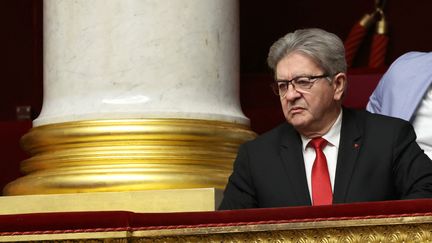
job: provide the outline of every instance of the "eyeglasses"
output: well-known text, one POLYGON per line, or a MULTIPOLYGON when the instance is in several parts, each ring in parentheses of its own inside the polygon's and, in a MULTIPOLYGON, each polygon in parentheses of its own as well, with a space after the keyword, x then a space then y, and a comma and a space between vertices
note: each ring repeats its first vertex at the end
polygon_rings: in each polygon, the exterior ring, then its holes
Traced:
POLYGON ((284 96, 288 90, 289 84, 292 84, 294 89, 297 91, 305 91, 310 89, 314 84, 317 80, 330 77, 330 75, 326 74, 321 74, 323 75, 313 76, 302 76, 296 77, 290 80, 278 80, 271 84, 272 89, 275 94, 281 97, 285 97, 284 96))

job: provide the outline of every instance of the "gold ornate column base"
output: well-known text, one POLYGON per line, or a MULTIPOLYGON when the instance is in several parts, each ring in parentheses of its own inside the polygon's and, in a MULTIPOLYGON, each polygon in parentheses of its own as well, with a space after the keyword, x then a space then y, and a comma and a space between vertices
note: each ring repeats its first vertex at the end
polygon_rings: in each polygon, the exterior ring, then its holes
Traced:
POLYGON ((33 128, 22 139, 23 148, 33 156, 29 159, 22 162, 21 168, 27 175, 8 184, 3 191, 5 195, 44 194, 91 192, 171 189, 204 188, 210 187, 223 189, 231 172, 232 164, 240 144, 257 136, 246 125, 217 121, 185 119, 126 119, 124 120, 104 120, 72 122, 41 126, 33 128))

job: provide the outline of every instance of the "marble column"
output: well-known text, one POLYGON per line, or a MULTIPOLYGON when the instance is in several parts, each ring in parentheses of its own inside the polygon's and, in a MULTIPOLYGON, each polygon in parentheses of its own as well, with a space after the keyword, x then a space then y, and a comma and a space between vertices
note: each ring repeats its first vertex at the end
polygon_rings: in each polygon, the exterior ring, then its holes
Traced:
POLYGON ((238 0, 44 0, 44 95, 43 106, 40 116, 33 122, 34 128, 22 138, 22 145, 33 156, 22 163, 22 169, 27 175, 9 184, 4 190, 6 195, 63 193, 209 187, 223 188, 229 175, 238 145, 256 136, 249 128, 249 120, 242 113, 239 102, 239 43, 238 0))

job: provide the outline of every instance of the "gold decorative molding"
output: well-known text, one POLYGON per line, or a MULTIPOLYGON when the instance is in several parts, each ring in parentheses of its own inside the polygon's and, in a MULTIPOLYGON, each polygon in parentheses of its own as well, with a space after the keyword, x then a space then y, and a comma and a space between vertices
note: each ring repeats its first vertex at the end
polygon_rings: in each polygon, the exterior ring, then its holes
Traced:
POLYGON ((124 120, 102 120, 71 122, 48 125, 33 128, 22 139, 23 148, 33 156, 29 159, 22 162, 21 168, 27 175, 16 180, 7 185, 4 190, 5 195, 13 195, 121 191, 171 189, 202 188, 210 187, 223 189, 231 172, 232 164, 240 144, 257 136, 246 125, 217 121, 185 119, 126 119, 124 120))
POLYGON ((83 242, 90 243, 96 243, 100 242, 107 243, 125 243, 130 242, 129 237, 129 231, 116 231, 114 232, 106 232, 84 233, 52 233, 30 234, 14 235, 0 236, 0 242, 36 242, 40 243, 47 242, 58 242, 79 243, 83 242))
POLYGON ((228 243, 249 242, 304 242, 302 243, 312 242, 355 243, 360 243, 367 242, 371 243, 396 242, 432 242, 431 234, 432 228, 432 224, 419 224, 417 225, 379 226, 361 227, 339 228, 313 229, 281 231, 249 232, 226 234, 194 235, 165 236, 155 237, 138 237, 131 242, 152 242, 156 243, 163 242, 224 242, 228 243))
POLYGON ((147 230, 137 231, 132 232, 133 242, 305 242, 338 242, 342 243, 353 242, 381 242, 432 242, 432 216, 414 217, 377 218, 346 220, 333 220, 315 221, 292 223, 250 223, 246 225, 212 227, 173 229, 147 230))
POLYGON ((264 222, 256 223, 250 222, 246 224, 237 226, 203 226, 167 227, 163 229, 148 230, 137 228, 121 229, 117 231, 106 231, 102 230, 90 232, 40 232, 21 234, 8 234, 0 235, 0 241, 26 241, 59 242, 156 242, 230 242, 234 243, 243 242, 301 242, 305 243, 312 242, 357 243, 368 242, 372 243, 393 242, 432 242, 432 216, 419 216, 409 217, 383 218, 371 218, 347 220, 341 219, 292 223, 278 223, 264 222))

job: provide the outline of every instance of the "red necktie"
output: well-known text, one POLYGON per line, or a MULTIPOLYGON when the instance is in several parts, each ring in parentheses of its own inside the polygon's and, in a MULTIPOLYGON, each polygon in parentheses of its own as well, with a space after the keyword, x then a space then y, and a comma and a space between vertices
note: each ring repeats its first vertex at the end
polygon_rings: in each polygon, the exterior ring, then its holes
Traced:
POLYGON ((322 149, 326 146, 327 142, 326 140, 320 137, 321 138, 315 138, 310 141, 310 143, 314 148, 316 153, 316 157, 313 165, 312 172, 312 195, 313 205, 328 205, 332 204, 332 189, 328 169, 326 158, 324 154, 322 149))

